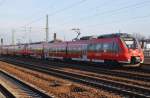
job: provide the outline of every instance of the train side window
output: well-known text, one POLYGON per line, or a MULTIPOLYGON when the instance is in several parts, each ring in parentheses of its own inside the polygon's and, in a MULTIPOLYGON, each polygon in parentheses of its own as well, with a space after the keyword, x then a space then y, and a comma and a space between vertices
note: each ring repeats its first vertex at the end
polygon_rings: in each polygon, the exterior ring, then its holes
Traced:
POLYGON ((102 52, 103 48, 102 43, 100 43, 96 44, 96 45, 95 49, 96 47, 96 52, 102 52))
POLYGON ((103 51, 106 52, 112 52, 113 50, 113 43, 111 42, 107 43, 103 43, 103 51))
POLYGON ((59 51, 59 47, 56 48, 58 54, 59 51))
POLYGON ((103 46, 103 51, 106 52, 107 52, 109 48, 109 44, 108 43, 104 43, 103 46))
POLYGON ((52 51, 50 52, 53 52, 53 48, 48 48, 52 51))
POLYGON ((91 51, 91 44, 89 44, 87 48, 88 51, 91 51))
POLYGON ((63 46, 61 49, 61 52, 65 52, 65 50, 63 46))
POLYGON ((88 47, 88 51, 93 52, 96 50, 95 47, 97 45, 93 44, 89 44, 88 47))
POLYGON ((57 52, 57 48, 53 48, 56 50, 54 50, 56 54, 57 52))

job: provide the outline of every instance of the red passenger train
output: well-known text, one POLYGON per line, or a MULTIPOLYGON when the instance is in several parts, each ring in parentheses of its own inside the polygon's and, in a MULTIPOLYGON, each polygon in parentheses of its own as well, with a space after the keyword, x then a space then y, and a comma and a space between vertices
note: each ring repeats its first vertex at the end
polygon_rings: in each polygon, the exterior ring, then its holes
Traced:
POLYGON ((4 55, 18 55, 31 56, 37 58, 45 58, 50 59, 54 58, 56 59, 60 59, 64 60, 65 59, 81 61, 92 62, 103 62, 109 64, 119 65, 130 66, 138 67, 144 61, 144 57, 143 52, 139 43, 135 38, 128 34, 124 33, 119 33, 115 34, 111 34, 103 35, 96 37, 90 37, 92 36, 84 37, 80 38, 80 40, 72 41, 61 42, 47 43, 33 43, 29 44, 11 45, 6 45, 2 46, 1 50, 1 54, 4 55))

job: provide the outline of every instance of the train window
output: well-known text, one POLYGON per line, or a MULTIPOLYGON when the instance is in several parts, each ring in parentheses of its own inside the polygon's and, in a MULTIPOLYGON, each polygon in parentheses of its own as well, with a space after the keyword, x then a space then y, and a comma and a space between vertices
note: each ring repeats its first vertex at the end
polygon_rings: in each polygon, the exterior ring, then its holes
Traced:
POLYGON ((49 48, 49 51, 52 52, 55 50, 53 48, 49 48))
POLYGON ((69 53, 74 54, 78 52, 78 47, 70 47, 68 48, 69 52, 68 50, 69 53))
POLYGON ((137 49, 138 47, 137 41, 133 38, 123 38, 124 41, 127 47, 128 48, 133 49, 137 49))
POLYGON ((53 48, 53 52, 56 52, 56 48, 53 48))
POLYGON ((91 51, 92 52, 96 50, 95 47, 97 46, 94 44, 89 44, 88 47, 88 51, 91 51))
POLYGON ((98 52, 102 52, 103 48, 103 44, 101 43, 98 44, 97 43, 95 48, 97 49, 94 49, 98 52))
POLYGON ((106 52, 112 52, 113 50, 113 43, 111 42, 107 43, 103 43, 103 51, 106 52))
POLYGON ((107 52, 109 48, 109 44, 108 43, 104 43, 103 46, 104 53, 105 52, 107 52))
POLYGON ((108 42, 110 43, 104 43, 92 44, 88 45, 88 51, 99 52, 111 52, 118 51, 118 46, 116 43, 115 46, 113 42, 108 42))
POLYGON ((101 52, 103 49, 103 44, 99 43, 97 44, 92 44, 88 45, 88 51, 95 52, 101 52))
POLYGON ((60 52, 64 52, 64 47, 62 47, 60 51, 60 52))
POLYGON ((58 52, 58 48, 55 48, 55 52, 57 53, 58 52))

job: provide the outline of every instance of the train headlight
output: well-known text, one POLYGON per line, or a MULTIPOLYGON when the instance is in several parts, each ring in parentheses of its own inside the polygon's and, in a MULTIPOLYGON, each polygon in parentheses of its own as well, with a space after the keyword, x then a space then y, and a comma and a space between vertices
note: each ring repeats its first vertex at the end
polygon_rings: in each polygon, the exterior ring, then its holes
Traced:
POLYGON ((130 59, 128 59, 128 62, 130 62, 130 59))

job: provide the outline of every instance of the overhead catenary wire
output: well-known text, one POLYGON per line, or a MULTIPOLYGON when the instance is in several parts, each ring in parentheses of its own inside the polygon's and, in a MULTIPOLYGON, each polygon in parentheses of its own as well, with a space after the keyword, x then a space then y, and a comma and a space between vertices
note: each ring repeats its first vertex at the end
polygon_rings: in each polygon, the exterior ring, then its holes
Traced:
POLYGON ((135 16, 127 19, 122 20, 122 19, 108 22, 107 23, 99 24, 90 25, 84 26, 84 27, 88 28, 86 27, 91 28, 98 26, 101 26, 111 24, 123 22, 125 21, 128 22, 141 19, 150 18, 150 14, 146 15, 140 16, 139 17, 135 16))
MULTIPOLYGON (((90 21, 93 17, 101 16, 105 16, 107 14, 113 14, 115 12, 121 11, 121 10, 133 8, 137 8, 145 6, 145 4, 146 4, 150 3, 150 1, 148 0, 140 2, 133 4, 128 5, 115 9, 106 11, 98 13, 96 13, 92 15, 87 16, 78 18, 78 19, 80 22, 84 20, 88 20, 90 17, 90 21)), ((67 22, 63 23, 59 25, 65 25, 67 22)))
MULTIPOLYGON (((67 10, 68 10, 74 7, 87 1, 88 0, 80 0, 80 1, 73 3, 61 9, 54 11, 56 12, 50 13, 49 12, 48 16, 52 16, 59 13, 64 11, 67 10)), ((28 23, 23 26, 20 27, 24 27, 30 25, 39 21, 45 17, 46 16, 42 16, 28 23)))
MULTIPOLYGON (((145 1, 136 3, 136 4, 129 5, 119 8, 116 9, 103 12, 94 14, 90 16, 82 17, 81 17, 77 20, 81 20, 82 21, 90 18, 93 17, 100 15, 103 15, 109 13, 109 14, 115 12, 125 9, 131 8, 132 7, 136 7, 140 5, 142 5, 146 3, 150 2, 149 0, 147 0, 145 1)), ((82 0, 78 2, 76 2, 68 6, 56 11, 47 15, 52 16, 64 11, 65 10, 67 10, 73 8, 73 7, 78 5, 86 1, 88 0, 82 0)), ((21 27, 24 27, 30 25, 39 21, 43 19, 43 17, 44 17, 46 16, 42 16, 34 20, 23 26, 21 27)))
MULTIPOLYGON (((150 3, 150 0, 147 0, 133 4, 124 6, 125 7, 122 7, 115 9, 103 12, 94 14, 90 16, 89 16, 85 18, 89 18, 101 15, 108 13, 112 13, 118 11, 125 9, 128 9, 133 7, 137 7, 137 6, 145 4, 150 3)), ((79 19, 81 20, 86 19, 84 18, 86 17, 82 17, 82 18, 79 19)))
MULTIPOLYGON (((140 16, 136 16, 130 17, 126 19, 122 19, 111 21, 104 23, 92 24, 83 26, 82 28, 81 26, 82 29, 87 28, 89 29, 90 28, 98 27, 106 25, 115 24, 113 23, 117 24, 125 21, 126 22, 128 22, 138 20, 149 18, 150 18, 150 12, 149 14, 140 16)), ((58 29, 58 31, 62 31, 65 29, 58 29)), ((67 30, 66 28, 65 30, 67 30)))
MULTIPOLYGON (((99 5, 93 8, 92 8, 86 10, 91 11, 104 7, 102 6, 105 6, 107 5, 112 3, 110 1, 112 0, 108 0, 99 5)), ((59 25, 63 25, 69 21, 65 21, 65 23, 59 25)), ((70 21, 74 19, 70 18, 70 21)), ((67 17, 66 19, 68 19, 67 17)), ((83 11, 83 13, 84 13, 84 12, 83 11)), ((81 19, 80 18, 80 20, 81 20, 81 19)))
MULTIPOLYGON (((105 16, 107 14, 111 14, 115 15, 114 12, 118 12, 119 15, 119 12, 125 9, 136 8, 138 8, 145 5, 145 4, 149 3, 149 0, 147 0, 145 1, 139 2, 134 4, 130 4, 116 9, 110 10, 104 12, 96 13, 92 15, 84 17, 79 18, 78 20, 83 21, 81 20, 91 19, 96 16, 101 16, 101 15, 105 16)), ((50 16, 52 16, 62 12, 66 10, 68 10, 69 6, 68 6, 62 9, 60 9, 52 13, 49 13, 50 16)), ((24 28, 26 26, 30 26, 30 25, 39 21, 43 19, 43 17, 44 17, 46 16, 42 16, 38 18, 25 25, 24 28)), ((84 27, 93 27, 97 25, 103 25, 103 23, 101 23, 92 25, 91 24, 87 26, 84 27)), ((117 22, 115 23, 120 22, 121 22, 125 20, 115 20, 117 21, 113 21, 107 22, 110 23, 117 22)), ((139 18, 135 16, 137 19, 142 19, 140 16, 139 18)), ((87 0, 82 0, 80 1, 84 2, 87 0)), ((72 5, 70 5, 71 8, 70 9, 72 8, 72 5)), ((104 25, 107 24, 107 23, 104 23, 104 25)), ((144 17, 142 18, 146 18, 148 17, 144 17)), ((127 21, 131 20, 133 19, 130 19, 127 21)), ((67 17, 66 19, 68 19, 67 17)), ((43 27, 42 29, 44 29, 43 27)))
MULTIPOLYGON (((83 25, 82 29, 85 28, 94 28, 94 27, 107 25, 116 23, 117 24, 121 22, 125 22, 124 21, 128 22, 132 21, 139 20, 147 18, 150 18, 150 14, 146 15, 145 15, 137 17, 138 16, 131 17, 127 19, 122 20, 122 19, 108 22, 106 23, 101 24, 97 24, 84 26, 83 25)), ((69 29, 56 29, 61 32, 69 29)))
MULTIPOLYGON (((95 17, 93 16, 103 15, 109 13, 109 14, 115 12, 117 12, 124 9, 128 9, 133 7, 134 8, 138 8, 140 6, 150 2, 149 0, 147 0, 145 1, 139 2, 134 4, 126 5, 126 6, 115 9, 103 12, 94 14, 95 15, 91 15, 92 18, 92 16, 95 17)), ((90 16, 87 17, 82 17, 78 19, 81 20, 81 21, 85 19, 85 18, 89 19, 87 18, 90 18, 90 16)), ((67 9, 67 7, 65 8, 58 11, 56 11, 56 14, 60 11, 60 12, 66 9, 67 9)), ((86 1, 84 0, 80 2, 86 1)), ((52 15, 54 14, 49 14, 52 15)), ((72 6, 71 4, 70 6, 72 6)), ((65 24, 64 23, 64 25, 65 25, 65 24)))
MULTIPOLYGON (((145 4, 147 4, 150 3, 149 1, 144 1, 144 2, 141 2, 141 3, 139 2, 139 3, 133 4, 129 6, 128 4, 128 7, 126 6, 126 7, 122 7, 117 9, 121 9, 119 11, 123 10, 123 9, 127 9, 127 8, 130 9, 130 8, 140 8, 146 5, 145 4), (133 5, 134 5, 134 6, 133 5)), ((124 21, 124 19, 123 20, 121 19, 121 20, 112 21, 105 23, 102 24, 102 23, 97 23, 97 24, 89 24, 82 27, 81 27, 83 30, 84 28, 93 28, 94 26, 98 26, 98 25, 106 25, 106 24, 109 24, 114 22, 114 23, 121 22, 121 21, 124 21)), ((105 14, 111 14, 108 16, 111 17, 112 15, 116 15, 115 13, 112 12, 112 13, 105 13, 105 14)), ((135 18, 135 19, 138 18, 138 19, 141 19, 141 17, 134 17, 133 19, 135 18)), ((64 29, 57 29, 57 31, 59 31, 64 29)), ((115 10, 113 10, 114 12, 118 12, 118 10, 115 11, 115 10)), ((62 26, 65 26, 65 24, 61 24, 62 26)), ((129 20, 133 20, 129 18, 129 20)), ((104 17, 105 15, 103 14, 104 17)), ((82 20, 79 20, 82 21, 82 20)), ((111 10, 112 11, 112 10, 111 10)), ((124 11, 123 12, 124 12, 124 11)), ((143 18, 144 18, 144 17, 143 18)))
POLYGON ((1 0, 0 2, 0 6, 3 5, 6 0, 1 0))
MULTIPOLYGON (((61 9, 54 11, 56 12, 50 13, 49 12, 48 16, 52 16, 57 14, 66 10, 68 10, 83 3, 87 1, 88 0, 80 0, 80 1, 73 3, 61 9)), ((27 24, 24 24, 26 25, 19 27, 21 28, 25 28, 26 30, 26 27, 29 27, 27 26, 32 27, 28 25, 30 25, 39 21, 43 19, 45 16, 42 16, 32 21, 27 24)), ((44 27, 44 29, 45 29, 45 28, 44 27)), ((16 29, 15 28, 15 30, 16 30, 16 29)))

